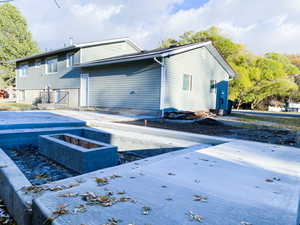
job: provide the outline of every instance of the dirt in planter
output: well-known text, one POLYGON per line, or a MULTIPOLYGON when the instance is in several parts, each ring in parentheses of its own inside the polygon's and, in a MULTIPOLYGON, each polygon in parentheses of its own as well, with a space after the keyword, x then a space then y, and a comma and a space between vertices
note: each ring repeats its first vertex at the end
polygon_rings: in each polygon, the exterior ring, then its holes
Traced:
POLYGON ((50 160, 38 153, 38 148, 31 145, 27 145, 25 146, 21 146, 17 148, 9 149, 3 149, 6 153, 15 163, 33 185, 39 185, 71 177, 79 175, 79 174, 64 167, 51 160, 50 160))
POLYGON ((10 215, 9 215, 7 210, 4 204, 4 203, 0 198, 0 225, 17 225, 17 224, 10 215))

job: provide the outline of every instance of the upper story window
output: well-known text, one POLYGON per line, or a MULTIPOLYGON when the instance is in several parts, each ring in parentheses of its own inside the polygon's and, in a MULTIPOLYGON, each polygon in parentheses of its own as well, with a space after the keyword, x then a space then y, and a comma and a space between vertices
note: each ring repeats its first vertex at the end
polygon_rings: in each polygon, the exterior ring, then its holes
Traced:
POLYGON ((22 64, 24 65, 20 65, 18 69, 19 77, 26 77, 28 74, 28 68, 29 68, 28 64, 22 64))
POLYGON ((67 67, 72 67, 74 64, 74 53, 71 53, 67 54, 67 67))
POLYGON ((183 83, 182 90, 187 91, 191 91, 192 89, 192 75, 184 74, 183 77, 183 83))
POLYGON ((46 72, 47 74, 54 73, 58 72, 58 62, 57 58, 50 58, 46 60, 46 72))
POLYGON ((35 61, 35 68, 40 68, 41 64, 41 59, 40 61, 39 59, 35 61))

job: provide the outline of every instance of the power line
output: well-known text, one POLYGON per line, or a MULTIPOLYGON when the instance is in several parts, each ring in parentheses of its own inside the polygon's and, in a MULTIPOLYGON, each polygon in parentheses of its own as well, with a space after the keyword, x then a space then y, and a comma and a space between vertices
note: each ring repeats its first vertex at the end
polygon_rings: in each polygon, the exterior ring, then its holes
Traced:
POLYGON ((54 0, 55 3, 58 8, 62 8, 61 7, 57 0, 54 0))

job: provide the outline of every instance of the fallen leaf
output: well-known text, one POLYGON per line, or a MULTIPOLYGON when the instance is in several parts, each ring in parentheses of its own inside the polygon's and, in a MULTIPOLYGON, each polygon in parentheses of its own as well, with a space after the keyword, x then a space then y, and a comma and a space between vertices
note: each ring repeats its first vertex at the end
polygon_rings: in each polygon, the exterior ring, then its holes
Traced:
POLYGON ((207 202, 207 198, 200 195, 194 195, 194 201, 196 201, 207 202))
POLYGON ((114 174, 108 178, 112 179, 121 178, 122 176, 114 174))
POLYGON ((102 178, 96 177, 95 180, 96 181, 98 185, 104 185, 108 184, 108 180, 106 178, 102 178))
POLYGON ((204 218, 201 216, 195 214, 191 211, 189 211, 185 214, 188 215, 189 219, 192 221, 202 222, 204 218))
POLYGON ((66 207, 68 206, 64 204, 60 204, 62 205, 59 205, 55 211, 52 213, 55 215, 62 215, 70 213, 69 212, 69 211, 66 207))

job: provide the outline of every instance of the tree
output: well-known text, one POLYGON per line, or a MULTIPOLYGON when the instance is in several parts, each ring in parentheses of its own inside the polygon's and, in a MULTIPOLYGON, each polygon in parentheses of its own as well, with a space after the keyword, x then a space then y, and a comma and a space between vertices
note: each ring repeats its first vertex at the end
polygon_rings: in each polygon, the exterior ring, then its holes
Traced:
POLYGON ((17 8, 9 3, 4 4, 0 5, 0 62, 2 62, 0 65, 0 78, 2 87, 13 85, 15 81, 15 75, 14 71, 16 66, 7 62, 11 60, 17 58, 28 56, 38 52, 38 48, 36 42, 32 40, 32 36, 29 30, 25 19, 17 8))
POLYGON ((300 67, 300 55, 296 54, 292 55, 286 55, 286 56, 292 64, 298 67, 299 69, 300 67))
POLYGON ((219 28, 215 27, 211 27, 210 29, 204 31, 200 31, 195 33, 192 31, 185 32, 184 34, 179 37, 179 40, 171 39, 167 39, 162 43, 161 47, 168 47, 175 44, 177 45, 181 45, 200 42, 205 41, 211 40, 215 46, 219 49, 224 58, 228 59, 229 57, 239 53, 240 52, 244 50, 244 46, 243 45, 234 43, 229 39, 221 35, 220 32, 219 28))

